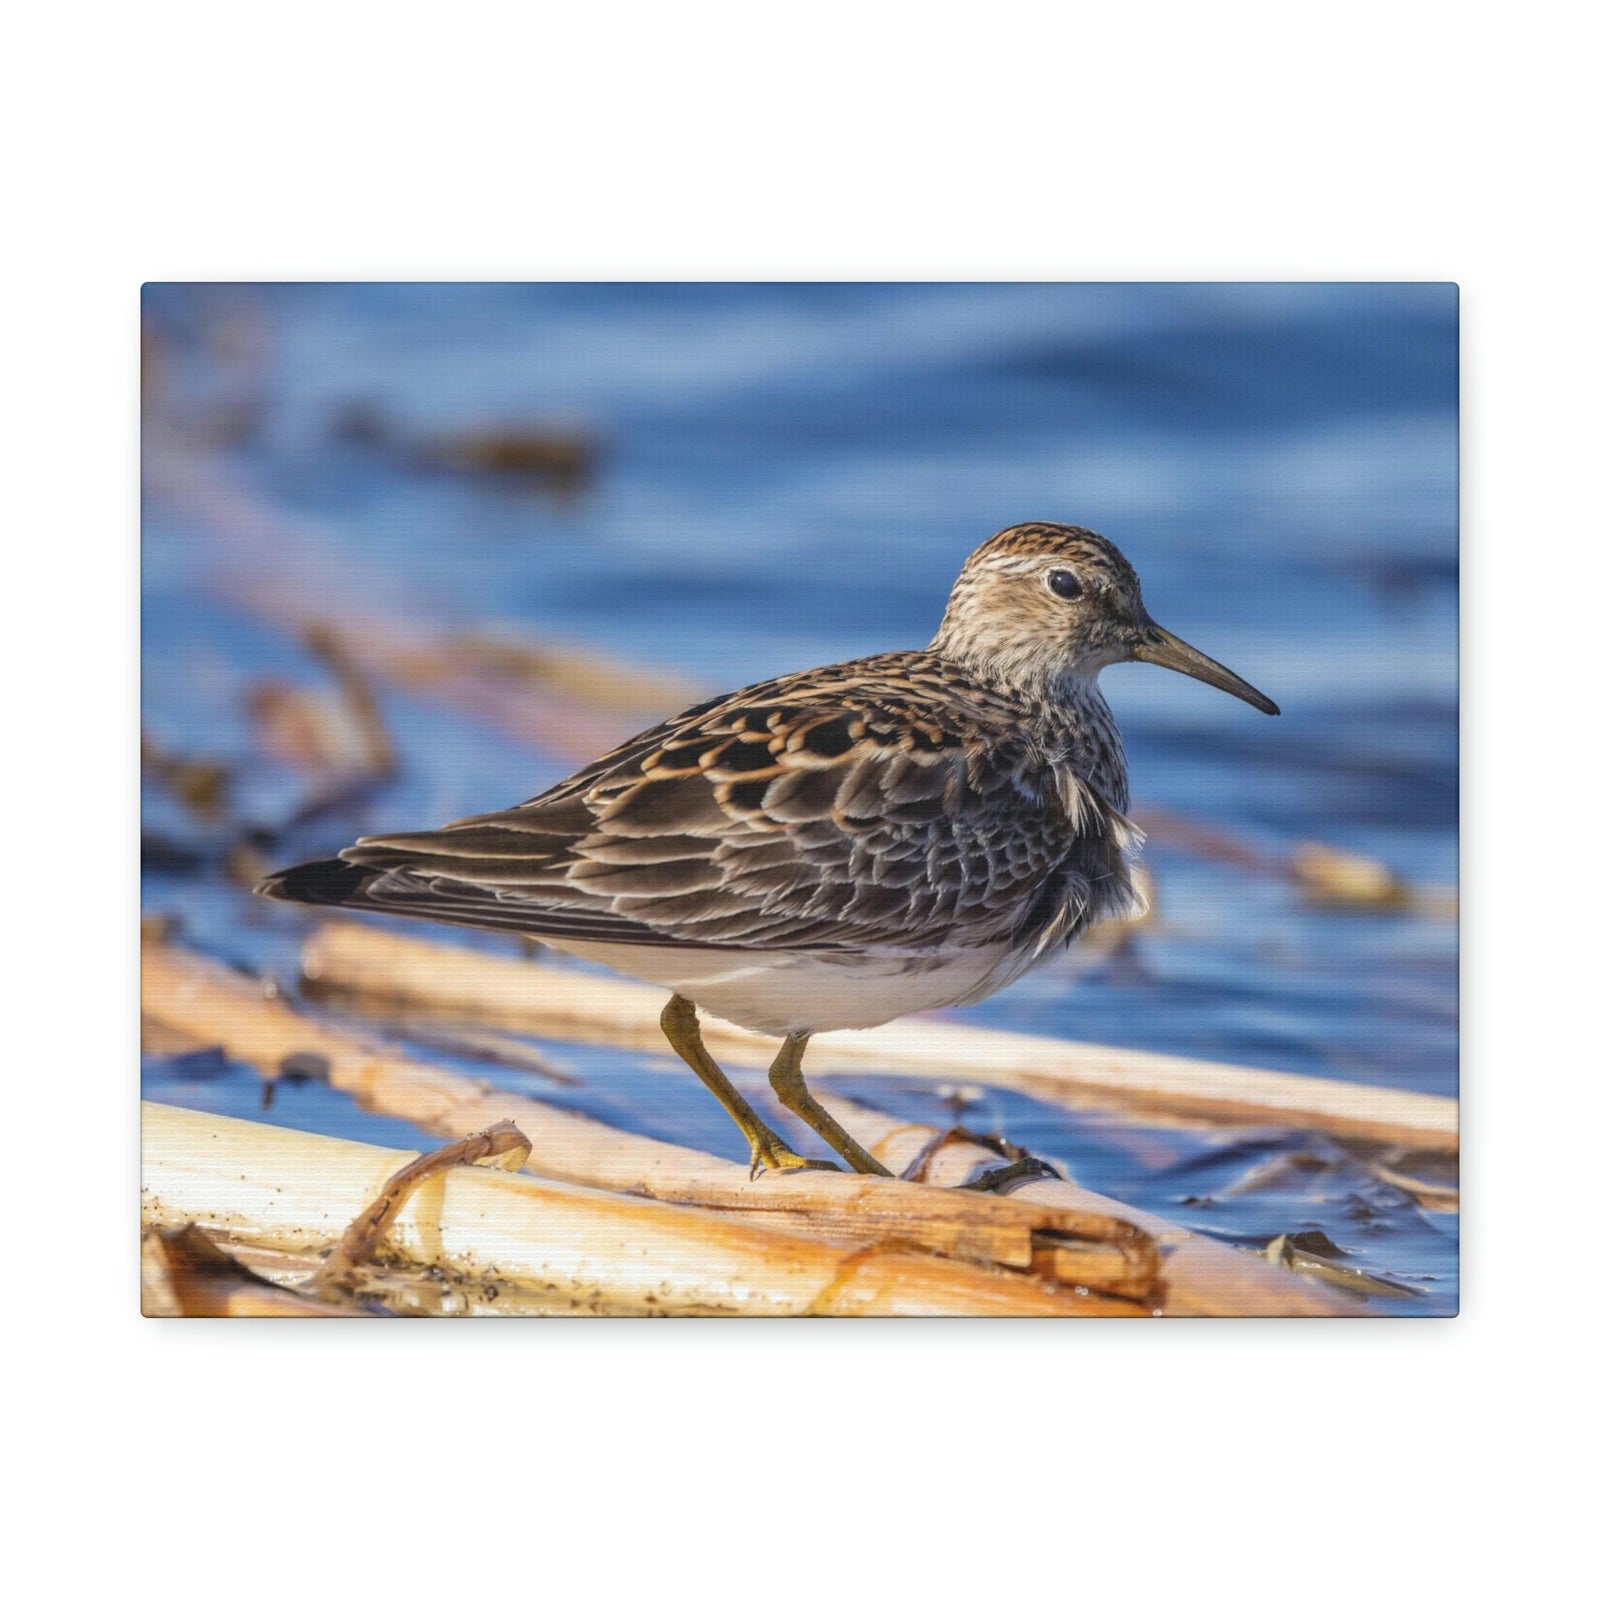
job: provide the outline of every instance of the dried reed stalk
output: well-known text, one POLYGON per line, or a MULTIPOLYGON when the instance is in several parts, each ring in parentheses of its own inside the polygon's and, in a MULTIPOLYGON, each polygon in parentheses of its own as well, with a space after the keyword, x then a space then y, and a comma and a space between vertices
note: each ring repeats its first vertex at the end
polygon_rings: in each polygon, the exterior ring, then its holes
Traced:
POLYGON ((364 1104, 448 1136, 465 1136, 500 1118, 512 1118, 533 1142, 532 1168, 549 1177, 730 1212, 759 1213, 786 1227, 863 1245, 895 1237, 939 1256, 1031 1270, 1041 1252, 1053 1277, 1142 1299, 1153 1289, 1160 1262, 1142 1230, 1091 1208, 1044 1208, 983 1194, 957 1193, 845 1174, 794 1173, 752 1184, 744 1167, 668 1143, 619 1132, 581 1115, 514 1094, 484 1090, 466 1076, 376 1048, 366 1035, 305 1018, 248 980, 190 953, 154 944, 143 951, 144 1007, 147 1020, 197 1041, 216 1043, 273 1079, 291 1056, 327 1062, 326 1079, 364 1104), (1057 1263, 1054 1247, 1073 1239, 1100 1248, 1057 1263))
MULTIPOLYGON (((859 1245, 895 1238, 952 1258, 1017 1267, 1072 1282, 1140 1293, 1153 1262, 1137 1231, 1190 1235, 1075 1186, 1066 1205, 1059 1190, 1047 1190, 1049 1204, 840 1174, 796 1172, 751 1183, 742 1165, 605 1127, 586 1117, 513 1094, 486 1090, 459 1074, 417 1063, 354 1032, 301 1016, 258 984, 196 955, 153 943, 142 953, 146 1019, 190 1038, 214 1042, 270 1077, 287 1057, 303 1052, 326 1059, 329 1081, 368 1106, 447 1136, 464 1136, 504 1116, 514 1119, 533 1144, 532 1168, 545 1176, 757 1218, 765 1224, 859 1245), (1074 1243, 1095 1229, 1110 1247, 1091 1254, 1074 1243), (1131 1226, 1131 1233, 1111 1230, 1110 1222, 1131 1226)), ((1218 1247, 1177 1249, 1162 1267, 1164 1307, 1169 1313, 1348 1314, 1352 1302, 1243 1254, 1218 1247)), ((883 1136, 922 1147, 931 1131, 885 1123, 883 1136)))
MULTIPOLYGON (((1107 1106, 1126 1111, 1318 1130, 1416 1148, 1457 1148, 1457 1104, 1444 1097, 918 1019, 905 1019, 867 1032, 823 1034, 812 1041, 804 1062, 808 1079, 871 1075, 999 1085, 1070 1106, 1107 1106)), ((661 992, 641 985, 501 957, 343 922, 326 922, 307 940, 303 971, 313 988, 379 997, 391 1005, 482 1021, 527 1033, 659 1051, 661 992)), ((774 1041, 705 1016, 701 1021, 707 1045, 724 1064, 766 1067, 774 1056, 774 1041)))
MULTIPOLYGON (((417 1263, 498 1279, 554 1297, 576 1310, 772 1315, 1142 1315, 1135 1303, 1075 1293, 1025 1274, 941 1259, 886 1243, 861 1249, 672 1205, 459 1164, 431 1177, 397 1206, 387 1224, 389 1245, 417 1263)), ((150 1103, 143 1108, 145 1221, 158 1229, 189 1223, 258 1245, 303 1252, 336 1247, 351 1219, 380 1201, 397 1173, 415 1154, 150 1103)))

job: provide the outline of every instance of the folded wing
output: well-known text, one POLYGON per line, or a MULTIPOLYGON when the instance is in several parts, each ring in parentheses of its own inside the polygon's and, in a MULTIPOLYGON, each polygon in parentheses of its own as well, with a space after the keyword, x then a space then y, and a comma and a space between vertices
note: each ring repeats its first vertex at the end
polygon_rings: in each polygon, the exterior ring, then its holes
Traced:
POLYGON ((936 698, 887 666, 876 675, 852 668, 759 686, 694 709, 636 739, 546 793, 511 809, 461 820, 434 831, 364 838, 333 863, 316 863, 269 880, 264 892, 530 935, 621 943, 829 951, 1059 940, 1126 888, 1126 824, 1081 783, 1050 770, 1016 728, 953 725, 936 698))

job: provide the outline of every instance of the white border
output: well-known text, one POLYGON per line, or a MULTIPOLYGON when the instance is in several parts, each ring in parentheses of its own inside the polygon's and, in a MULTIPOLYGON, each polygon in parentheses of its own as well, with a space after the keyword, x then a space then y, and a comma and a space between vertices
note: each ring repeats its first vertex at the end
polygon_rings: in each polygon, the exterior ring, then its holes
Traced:
POLYGON ((1588 1196, 1566 1196, 1595 1142, 1593 1023, 1572 1002, 1593 992, 1592 714, 1593 442, 1588 58, 1555 5, 1474 21, 1444 5, 1148 5, 1118 12, 1001 4, 963 10, 858 3, 779 10, 740 6, 131 8, 27 14, 11 23, 12 283, 5 302, 12 856, 10 1077, 14 1460, 23 1479, 20 1559, 50 1557, 65 1576, 252 1592, 315 1572, 333 1588, 398 1570, 413 1584, 757 1588, 1050 1584, 1397 1593, 1462 1572, 1538 1590, 1576 1560, 1567 1451, 1587 1453, 1580 1354, 1592 1343, 1588 1196), (1464 286, 1467 1217, 1463 1317, 1451 1324, 1333 1325, 409 1326, 399 1329, 142 1324, 134 1314, 130 1070, 134 1011, 137 285, 146 278, 271 277, 1448 278, 1464 286))

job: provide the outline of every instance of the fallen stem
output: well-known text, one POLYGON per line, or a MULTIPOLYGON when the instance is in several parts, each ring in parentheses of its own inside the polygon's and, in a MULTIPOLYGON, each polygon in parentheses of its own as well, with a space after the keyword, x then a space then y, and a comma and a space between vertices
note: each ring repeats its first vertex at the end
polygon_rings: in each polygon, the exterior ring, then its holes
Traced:
MULTIPOLYGON (((1005 1086, 1070 1107, 1110 1107, 1135 1114, 1303 1128, 1412 1148, 1455 1150, 1457 1143, 1457 1102, 1440 1096, 908 1017, 864 1033, 838 1032, 815 1037, 806 1055, 806 1075, 812 1081, 854 1076, 890 1076, 1005 1086)), ((660 990, 546 964, 537 965, 343 921, 326 921, 306 943, 302 964, 308 987, 313 994, 353 993, 396 1005, 557 1038, 659 1051, 660 990)), ((773 1041, 708 1017, 701 1018, 705 1042, 721 1064, 766 1067, 773 1056, 773 1041)))
MULTIPOLYGON (((326 1055, 330 1082, 366 1106, 450 1137, 474 1131, 501 1117, 512 1117, 534 1143, 529 1169, 549 1178, 696 1207, 701 1228, 710 1211, 857 1248, 889 1237, 961 1262, 988 1264, 1067 1283, 1122 1283, 1124 1293, 1138 1289, 1138 1276, 1121 1243, 1128 1237, 1113 1230, 1095 1251, 1057 1249, 1086 1213, 1127 1222, 1165 1246, 1161 1269, 1165 1311, 1177 1314, 1350 1314, 1348 1301, 1236 1251, 1074 1185, 1031 1183, 1016 1195, 992 1196, 847 1174, 799 1172, 752 1184, 743 1165, 606 1127, 585 1116, 502 1091, 379 1046, 363 1035, 300 1015, 260 985, 198 955, 154 944, 143 951, 144 1011, 152 1020, 216 1044, 271 1077, 294 1051, 326 1055)), ((907 1165, 938 1130, 849 1109, 848 1113, 883 1160, 896 1169, 907 1165)), ((937 1181, 959 1183, 994 1155, 969 1148, 942 1153, 937 1181)))
POLYGON ((485 1130, 418 1157, 390 1178, 377 1198, 351 1223, 312 1280, 311 1291, 322 1297, 347 1288, 358 1269, 370 1261, 384 1239, 397 1211, 414 1190, 430 1178, 453 1167, 491 1161, 515 1171, 532 1151, 528 1138, 507 1118, 485 1130))

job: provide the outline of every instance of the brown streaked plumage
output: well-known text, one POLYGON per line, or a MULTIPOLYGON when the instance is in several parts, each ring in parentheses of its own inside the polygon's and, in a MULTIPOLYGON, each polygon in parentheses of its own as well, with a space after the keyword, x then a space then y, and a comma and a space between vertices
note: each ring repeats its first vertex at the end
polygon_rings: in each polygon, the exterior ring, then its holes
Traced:
POLYGON ((1095 920, 1130 910, 1137 832, 1128 822, 1123 746, 1096 679, 1112 661, 1144 658, 1189 673, 1275 713, 1270 700, 1150 622, 1134 571, 1111 543, 1085 529, 1031 522, 1001 531, 968 558, 931 646, 802 672, 722 695, 648 730, 529 802, 427 831, 363 838, 335 860, 289 869, 258 886, 265 895, 518 932, 662 984, 678 997, 662 1019, 670 1041, 721 1098, 751 1141, 753 1165, 804 1165, 757 1117, 703 1052, 692 1007, 789 1040, 772 1074, 781 1097, 860 1170, 883 1171, 810 1097, 798 1070, 804 1039, 817 1030, 872 1026, 910 1011, 970 1002, 1003 987, 1095 920))

